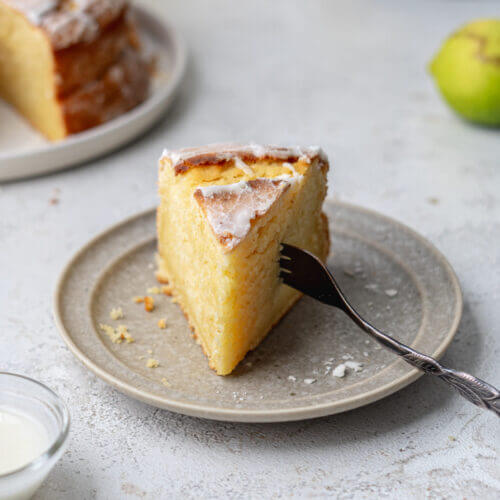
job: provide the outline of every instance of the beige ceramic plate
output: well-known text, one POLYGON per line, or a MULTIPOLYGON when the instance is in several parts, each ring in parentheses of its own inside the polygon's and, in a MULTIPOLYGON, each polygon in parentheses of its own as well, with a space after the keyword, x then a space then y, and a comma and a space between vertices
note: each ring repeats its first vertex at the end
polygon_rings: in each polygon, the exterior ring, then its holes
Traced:
POLYGON ((143 43, 148 51, 155 55, 156 72, 149 97, 140 105, 128 112, 104 124, 74 135, 55 143, 47 140, 30 126, 15 110, 0 100, 0 182, 59 170, 107 153, 131 140, 143 132, 159 119, 170 105, 181 82, 185 67, 186 53, 182 39, 168 23, 142 7, 134 7, 134 14, 143 43))
MULTIPOLYGON (((201 349, 191 337, 187 323, 179 308, 165 295, 155 295, 156 310, 148 314, 132 297, 145 294, 148 288, 154 286, 155 216, 152 210, 113 227, 93 240, 76 255, 63 272, 55 294, 55 317, 63 338, 75 355, 95 374, 124 393, 155 406, 194 416, 230 421, 263 422, 296 420, 338 413, 370 403, 397 391, 419 377, 419 372, 374 343, 339 311, 304 296, 257 349, 248 355, 231 376, 220 377, 210 370, 201 349), (99 330, 99 323, 127 325, 136 342, 115 344, 99 330), (357 373, 349 372, 342 380, 331 375, 331 368, 347 359, 363 362, 363 370, 357 373), (109 318, 110 308, 122 306, 125 317, 117 322, 109 318), (146 368, 147 358, 157 359, 161 364, 156 368, 146 368), (167 329, 161 330, 156 324, 160 318, 166 318, 167 329)), ((457 278, 445 258, 428 242, 413 231, 391 219, 355 206, 338 203, 326 203, 326 209, 331 221, 333 257, 328 264, 353 304, 374 324, 421 351, 440 358, 456 331, 461 316, 462 300, 457 278)))

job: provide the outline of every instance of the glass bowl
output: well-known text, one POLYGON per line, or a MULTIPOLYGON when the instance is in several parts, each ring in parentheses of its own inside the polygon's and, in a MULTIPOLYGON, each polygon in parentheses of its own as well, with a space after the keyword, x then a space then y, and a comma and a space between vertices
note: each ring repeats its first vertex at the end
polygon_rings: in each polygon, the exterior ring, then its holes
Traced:
POLYGON ((49 444, 45 451, 23 466, 5 473, 0 473, 0 499, 5 500, 20 500, 29 499, 41 484, 63 453, 66 447, 70 424, 70 418, 68 410, 61 398, 50 389, 36 380, 20 375, 0 371, 0 410, 19 412, 31 418, 44 426, 49 436, 49 444))

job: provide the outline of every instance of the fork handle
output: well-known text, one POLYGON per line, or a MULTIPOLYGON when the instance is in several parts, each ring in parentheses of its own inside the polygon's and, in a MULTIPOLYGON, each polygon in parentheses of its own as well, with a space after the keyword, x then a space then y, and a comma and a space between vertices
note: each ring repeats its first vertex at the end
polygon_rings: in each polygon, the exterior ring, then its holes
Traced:
POLYGON ((460 395, 475 405, 492 411, 498 416, 500 416, 500 393, 496 388, 482 380, 467 373, 443 367, 438 361, 433 358, 410 349, 408 353, 402 356, 408 363, 431 375, 435 375, 456 389, 460 395))
POLYGON ((342 303, 337 305, 366 332, 377 341, 397 354, 408 363, 418 368, 427 374, 436 376, 456 389, 461 396, 477 406, 493 411, 496 415, 500 417, 500 391, 486 382, 467 373, 447 368, 442 365, 435 359, 419 352, 400 342, 376 328, 360 316, 352 307, 340 290, 337 287, 342 303))

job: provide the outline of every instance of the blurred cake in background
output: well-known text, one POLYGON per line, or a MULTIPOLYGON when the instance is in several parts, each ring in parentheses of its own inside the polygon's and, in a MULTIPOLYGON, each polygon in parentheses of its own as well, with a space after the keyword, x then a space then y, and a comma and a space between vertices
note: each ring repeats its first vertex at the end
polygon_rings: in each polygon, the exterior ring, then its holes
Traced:
POLYGON ((148 93, 150 77, 149 63, 141 55, 139 40, 125 0, 0 0, 0 95, 18 109, 30 123, 51 140, 57 140, 103 123, 131 109, 143 101, 148 93))

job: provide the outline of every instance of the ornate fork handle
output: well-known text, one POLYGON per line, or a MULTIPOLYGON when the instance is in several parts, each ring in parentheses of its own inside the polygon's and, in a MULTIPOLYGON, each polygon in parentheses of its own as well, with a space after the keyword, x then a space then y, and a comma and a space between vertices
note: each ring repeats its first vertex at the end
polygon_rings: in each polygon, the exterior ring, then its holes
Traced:
POLYGON ((345 302, 341 303, 341 308, 364 330, 380 343, 397 354, 410 364, 418 368, 427 374, 436 376, 450 385, 457 390, 460 395, 472 403, 482 408, 491 410, 498 416, 500 416, 500 391, 491 385, 484 381, 467 373, 447 368, 442 365, 435 359, 429 356, 423 354, 400 342, 387 334, 377 329, 365 320, 352 308, 343 295, 339 295, 345 302))
POLYGON ((473 376, 467 373, 446 368, 434 359, 412 350, 402 356, 407 362, 420 369, 426 373, 437 376, 457 390, 459 394, 477 406, 490 410, 500 416, 500 392, 494 387, 480 379, 473 376))

